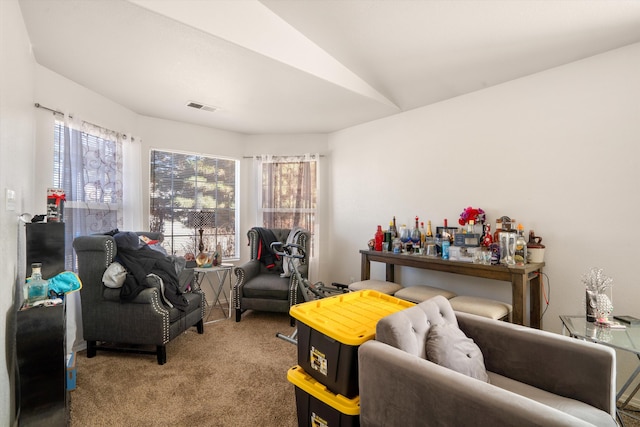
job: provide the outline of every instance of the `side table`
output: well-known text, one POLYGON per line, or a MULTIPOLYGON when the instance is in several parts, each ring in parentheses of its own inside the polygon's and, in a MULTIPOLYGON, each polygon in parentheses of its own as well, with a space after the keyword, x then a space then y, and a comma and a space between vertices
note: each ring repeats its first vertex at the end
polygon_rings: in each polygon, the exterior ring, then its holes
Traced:
POLYGON ((198 286, 202 289, 203 281, 206 281, 208 285, 214 294, 214 297, 210 305, 205 295, 205 301, 209 309, 208 313, 205 320, 204 324, 212 323, 230 318, 232 311, 232 301, 231 297, 232 283, 231 273, 233 269, 233 264, 226 264, 224 263, 218 266, 206 268, 202 268, 198 267, 194 269, 196 276, 195 280, 198 286), (223 314, 223 318, 209 320, 216 306, 218 306, 223 314), (228 281, 229 294, 225 290, 225 285, 228 281), (228 304, 226 308, 221 297, 224 297, 224 302, 228 304), (215 277, 214 281, 211 277, 215 277), (217 278, 217 283, 214 282, 217 278))
MULTIPOLYGON (((586 315, 573 316, 569 315, 560 315, 563 327, 563 333, 568 332, 569 336, 576 338, 601 344, 617 349, 629 352, 635 354, 639 361, 639 365, 616 394, 616 402, 618 402, 640 373, 640 326, 626 325, 625 329, 615 329, 602 326, 586 321, 586 315)), ((640 388, 640 384, 627 396, 626 400, 617 406, 618 411, 624 411, 627 407, 640 388)), ((639 419, 632 414, 626 412, 624 413, 632 418, 639 419)), ((619 421, 623 425, 622 420, 618 414, 619 421)))

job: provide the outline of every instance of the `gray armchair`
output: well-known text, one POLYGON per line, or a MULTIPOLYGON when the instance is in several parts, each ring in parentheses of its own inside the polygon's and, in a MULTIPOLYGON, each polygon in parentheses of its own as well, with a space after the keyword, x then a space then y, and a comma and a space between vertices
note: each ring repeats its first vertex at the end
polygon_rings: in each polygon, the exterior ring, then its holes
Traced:
POLYGON ((616 426, 615 385, 616 372, 615 351, 609 347, 581 341, 557 334, 454 311, 444 297, 439 296, 384 318, 377 323, 375 340, 367 341, 358 348, 360 404, 360 425, 393 427, 470 425, 482 426, 616 426), (432 330, 453 327, 458 328, 478 346, 489 382, 481 380, 477 363, 478 353, 462 340, 442 340, 440 350, 449 358, 444 362, 434 363, 431 356, 439 343, 432 338, 432 330))
MULTIPOLYGON (((131 300, 123 300, 120 296, 120 289, 106 287, 103 283, 103 274, 116 257, 117 249, 114 237, 105 235, 78 236, 73 243, 78 261, 78 274, 82 282, 81 297, 83 334, 87 344, 87 357, 95 357, 97 349, 156 354, 158 363, 162 366, 166 361, 166 344, 192 326, 196 326, 198 333, 203 334, 203 320, 205 307, 204 294, 197 288, 183 294, 186 304, 184 310, 168 306, 157 287, 149 287, 144 289, 131 300), (145 350, 141 346, 155 346, 155 350, 145 350)), ((184 268, 178 277, 180 284, 195 283, 193 270, 184 268)), ((164 236, 160 233, 141 232, 150 239, 162 241, 164 236)))
MULTIPOLYGON (((277 259, 273 268, 269 269, 258 257, 260 246, 260 237, 257 229, 253 228, 247 232, 250 248, 250 260, 244 264, 235 268, 236 281, 233 291, 233 299, 237 323, 241 320, 242 313, 247 310, 255 310, 288 313, 290 306, 304 301, 303 297, 298 288, 298 282, 295 274, 285 277, 281 277, 283 270, 283 259, 277 259)), ((300 245, 307 254, 310 237, 310 233, 304 230, 296 234, 294 243, 300 245)), ((290 229, 271 229, 276 240, 285 244, 291 231, 290 229)), ((308 272, 307 258, 301 259, 298 268, 303 278, 307 278, 308 272)))

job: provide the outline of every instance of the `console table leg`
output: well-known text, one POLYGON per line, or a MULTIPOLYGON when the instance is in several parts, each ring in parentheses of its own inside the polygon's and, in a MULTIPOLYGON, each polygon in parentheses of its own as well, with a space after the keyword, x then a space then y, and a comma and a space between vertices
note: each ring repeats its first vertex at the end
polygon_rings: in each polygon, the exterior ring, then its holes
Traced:
POLYGON ((362 281, 371 279, 370 278, 370 261, 366 254, 362 254, 361 259, 361 279, 362 281))
POLYGON ((512 304, 513 306, 512 321, 514 324, 525 325, 525 309, 526 305, 525 290, 526 285, 525 276, 518 274, 512 274, 512 304))
POLYGON ((394 267, 396 267, 392 264, 386 264, 386 281, 390 282, 394 282, 395 280, 395 271, 394 267))
POLYGON ((531 273, 533 276, 530 281, 530 326, 533 328, 542 329, 542 300, 542 274, 541 270, 536 272, 531 273))

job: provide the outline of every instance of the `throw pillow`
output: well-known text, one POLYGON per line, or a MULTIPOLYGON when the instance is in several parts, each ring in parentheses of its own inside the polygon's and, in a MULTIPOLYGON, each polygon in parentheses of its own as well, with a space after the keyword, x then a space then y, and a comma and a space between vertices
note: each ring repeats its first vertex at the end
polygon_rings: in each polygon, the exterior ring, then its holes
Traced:
POLYGON ((489 380, 484 363, 482 352, 472 339, 467 337, 462 330, 459 329, 457 325, 449 323, 434 325, 429 330, 426 343, 426 354, 428 360, 440 365, 485 382, 489 382, 489 380))
POLYGON ((125 268, 121 264, 117 262, 112 262, 108 267, 104 273, 102 278, 104 285, 110 288, 121 288, 123 285, 126 278, 127 273, 125 268))

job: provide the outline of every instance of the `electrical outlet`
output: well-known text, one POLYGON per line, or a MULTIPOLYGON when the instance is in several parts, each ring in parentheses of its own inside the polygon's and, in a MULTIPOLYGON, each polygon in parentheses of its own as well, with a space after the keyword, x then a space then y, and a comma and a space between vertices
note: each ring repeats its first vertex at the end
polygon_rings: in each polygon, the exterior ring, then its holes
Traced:
POLYGON ((15 191, 10 189, 6 189, 6 210, 9 211, 15 211, 16 209, 16 200, 17 196, 15 191))

